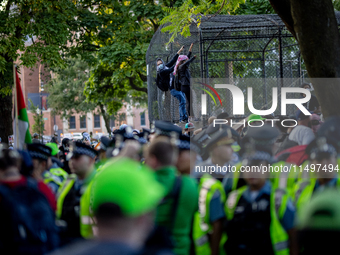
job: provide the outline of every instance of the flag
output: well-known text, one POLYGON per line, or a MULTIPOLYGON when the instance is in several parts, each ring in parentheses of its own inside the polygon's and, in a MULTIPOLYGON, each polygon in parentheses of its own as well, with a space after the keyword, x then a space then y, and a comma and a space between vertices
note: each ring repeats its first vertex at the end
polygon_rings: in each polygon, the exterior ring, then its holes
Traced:
POLYGON ((18 127, 17 129, 16 126, 16 120, 14 120, 14 136, 15 140, 14 145, 16 146, 20 146, 16 149, 22 149, 25 143, 32 143, 31 135, 29 131, 29 123, 25 102, 20 84, 20 80, 16 69, 15 67, 16 87, 16 95, 17 103, 16 110, 18 118, 18 127), (17 137, 18 137, 19 138, 19 142, 16 141, 17 137), (18 129, 19 134, 18 135, 16 134, 17 130, 18 129))

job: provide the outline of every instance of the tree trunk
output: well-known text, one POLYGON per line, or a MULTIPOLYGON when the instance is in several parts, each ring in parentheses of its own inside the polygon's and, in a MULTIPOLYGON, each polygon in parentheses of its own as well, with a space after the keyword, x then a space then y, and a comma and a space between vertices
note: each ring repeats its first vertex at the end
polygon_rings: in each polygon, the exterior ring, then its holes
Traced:
POLYGON ((13 107, 12 102, 12 95, 8 95, 10 96, 0 96, 0 136, 2 140, 2 143, 8 143, 8 137, 9 135, 13 135, 13 131, 12 108, 13 107))
POLYGON ((309 76, 312 78, 312 83, 315 89, 315 92, 321 106, 324 117, 340 115, 340 78, 340 37, 336 18, 333 5, 331 0, 326 0, 322 1, 318 0, 270 0, 274 9, 279 15, 289 29, 297 39, 309 76), (335 79, 317 79, 315 78, 337 78, 335 79))
POLYGON ((111 130, 110 125, 110 116, 106 113, 104 105, 100 104, 101 116, 102 114, 105 123, 105 127, 106 127, 108 133, 110 134, 111 130))

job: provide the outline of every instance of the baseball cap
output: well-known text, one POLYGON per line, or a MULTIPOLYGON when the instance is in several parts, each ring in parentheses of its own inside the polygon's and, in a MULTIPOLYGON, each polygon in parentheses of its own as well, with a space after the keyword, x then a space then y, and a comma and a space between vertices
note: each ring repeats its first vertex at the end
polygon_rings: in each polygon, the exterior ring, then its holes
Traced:
POLYGON ((52 151, 51 154, 53 156, 57 155, 59 151, 58 145, 54 143, 47 143, 46 146, 49 146, 47 147, 51 148, 52 151))
POLYGON ((249 115, 248 119, 248 123, 250 123, 254 121, 264 120, 266 119, 260 116, 261 115, 252 114, 250 115, 249 115))
POLYGON ((301 121, 306 119, 310 117, 310 115, 306 115, 300 110, 299 109, 296 113, 296 119, 299 121, 301 121))
POLYGON ((93 209, 95 213, 99 206, 104 203, 113 203, 119 206, 124 215, 132 217, 142 215, 154 209, 165 195, 165 189, 156 179, 154 173, 145 166, 127 158, 122 158, 108 163, 96 177, 95 177, 92 188, 93 200, 93 209))
POLYGON ((312 198, 311 202, 302 208, 301 212, 298 216, 298 223, 297 225, 299 229, 329 230, 340 230, 340 195, 339 191, 330 189, 315 194, 312 198))

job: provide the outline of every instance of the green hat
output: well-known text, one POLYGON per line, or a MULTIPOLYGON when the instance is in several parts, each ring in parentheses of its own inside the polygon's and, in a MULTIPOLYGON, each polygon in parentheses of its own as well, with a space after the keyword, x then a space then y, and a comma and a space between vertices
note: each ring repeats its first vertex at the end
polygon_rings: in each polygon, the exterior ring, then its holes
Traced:
POLYGON ((52 149, 51 155, 54 156, 58 154, 59 150, 58 145, 54 143, 46 143, 46 147, 47 146, 52 149))
POLYGON ((299 215, 298 227, 301 229, 327 230, 340 230, 340 193, 335 190, 326 190, 316 194, 312 198, 311 202, 304 207, 299 215))
POLYGON ((93 208, 94 213, 102 203, 113 203, 119 206, 125 216, 133 216, 131 217, 142 215, 156 208, 161 199, 165 196, 165 189, 156 179, 154 173, 145 166, 138 163, 130 159, 122 158, 108 163, 97 175, 94 180, 92 188, 93 198, 93 208))
POLYGON ((260 116, 261 115, 252 114, 250 115, 249 115, 248 119, 248 123, 250 123, 254 121, 263 120, 264 120, 266 119, 260 116))

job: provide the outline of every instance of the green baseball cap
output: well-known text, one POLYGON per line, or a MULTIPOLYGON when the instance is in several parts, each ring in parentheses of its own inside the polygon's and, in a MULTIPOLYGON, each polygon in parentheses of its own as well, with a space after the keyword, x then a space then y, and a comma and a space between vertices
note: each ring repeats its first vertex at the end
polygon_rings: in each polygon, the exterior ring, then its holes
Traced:
POLYGON ((59 150, 58 145, 54 143, 46 143, 46 147, 47 146, 52 149, 51 155, 54 156, 58 154, 59 150))
POLYGON ((248 119, 248 123, 250 123, 254 121, 263 120, 264 120, 266 119, 260 116, 261 115, 252 114, 250 115, 249 115, 248 119))
POLYGON ((156 180, 154 172, 145 166, 140 164, 137 162, 127 158, 122 158, 108 163, 95 177, 92 188, 93 203, 92 206, 95 213, 99 206, 104 203, 113 203, 119 206, 124 214, 124 215, 132 217, 142 215, 156 208, 161 199, 165 196, 165 188, 156 180))
POLYGON ((314 195, 310 203, 303 207, 299 215, 297 227, 300 229, 329 230, 340 230, 340 193, 339 191, 328 189, 330 190, 325 190, 314 195))

